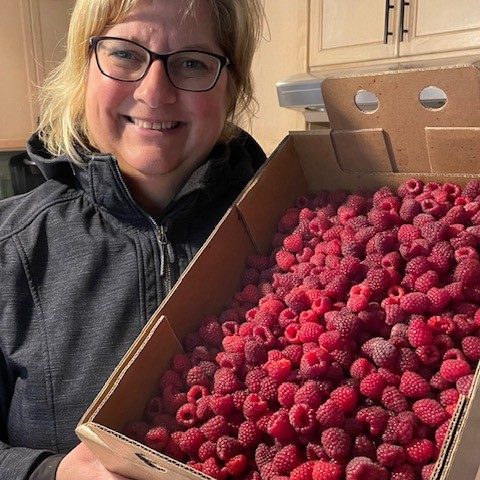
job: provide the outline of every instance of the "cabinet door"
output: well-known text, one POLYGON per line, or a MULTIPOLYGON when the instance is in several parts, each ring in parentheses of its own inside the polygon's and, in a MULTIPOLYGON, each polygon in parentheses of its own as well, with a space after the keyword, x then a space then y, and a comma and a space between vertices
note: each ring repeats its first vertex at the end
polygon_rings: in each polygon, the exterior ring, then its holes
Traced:
POLYGON ((410 5, 405 5, 405 29, 409 31, 401 39, 399 48, 400 56, 424 54, 454 51, 462 51, 480 47, 480 0, 410 0, 410 5))
POLYGON ((2 12, 0 16, 0 63, 1 67, 0 84, 0 104, 1 108, 0 121, 0 149, 24 149, 25 142, 35 127, 35 117, 31 100, 34 93, 33 86, 36 80, 33 58, 31 54, 32 40, 30 25, 30 12, 28 2, 16 0, 2 0, 2 12))
POLYGON ((397 27, 398 9, 396 0, 310 0, 310 66, 314 67, 329 65, 388 58, 396 56, 398 46, 397 27), (392 35, 385 34, 392 31, 392 35), (389 3, 393 8, 388 8, 389 3))

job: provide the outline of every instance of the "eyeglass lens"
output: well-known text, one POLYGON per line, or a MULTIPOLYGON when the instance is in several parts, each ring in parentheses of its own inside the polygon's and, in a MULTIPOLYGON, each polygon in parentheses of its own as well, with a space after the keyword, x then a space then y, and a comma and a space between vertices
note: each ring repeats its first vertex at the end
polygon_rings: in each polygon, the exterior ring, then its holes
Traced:
MULTIPOLYGON (((115 79, 125 81, 137 81, 143 77, 150 64, 150 53, 141 46, 126 40, 114 39, 100 39, 96 47, 96 53, 99 66, 104 74, 115 79)), ((171 82, 178 88, 197 91, 210 89, 216 82, 222 65, 219 59, 207 53, 191 51, 179 51, 168 56, 166 63, 167 72, 171 82)))

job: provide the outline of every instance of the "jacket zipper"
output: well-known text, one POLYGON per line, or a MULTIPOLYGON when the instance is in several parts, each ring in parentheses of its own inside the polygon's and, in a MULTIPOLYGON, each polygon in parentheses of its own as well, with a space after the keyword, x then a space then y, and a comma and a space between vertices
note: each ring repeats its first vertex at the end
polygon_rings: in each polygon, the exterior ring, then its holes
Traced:
POLYGON ((172 245, 168 239, 167 235, 168 225, 166 222, 159 225, 156 220, 140 207, 133 198, 124 180, 118 165, 117 159, 112 156, 116 171, 128 199, 133 205, 149 222, 153 229, 158 247, 160 251, 160 273, 163 278, 167 293, 172 287, 172 269, 171 264, 175 263, 175 256, 172 245))

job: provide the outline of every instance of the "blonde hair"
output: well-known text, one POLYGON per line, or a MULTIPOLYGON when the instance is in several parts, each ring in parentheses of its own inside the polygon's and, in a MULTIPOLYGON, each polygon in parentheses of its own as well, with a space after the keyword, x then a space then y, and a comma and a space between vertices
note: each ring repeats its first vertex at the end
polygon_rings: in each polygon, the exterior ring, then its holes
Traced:
MULTIPOLYGON (((91 36, 101 35, 106 28, 124 19, 129 11, 138 4, 141 0, 77 0, 71 17, 64 60, 52 72, 40 90, 39 97, 41 112, 38 133, 47 150, 54 156, 66 154, 76 163, 82 162, 78 149, 90 150, 95 144, 88 130, 85 114, 86 79, 91 55, 89 40, 91 36)), ((234 137, 237 131, 236 123, 242 115, 253 116, 256 106, 254 97, 251 67, 254 53, 260 40, 263 22, 263 10, 261 0, 206 0, 213 12, 213 27, 217 42, 224 55, 230 59, 228 88, 229 102, 226 124, 219 140, 227 141, 234 137)), ((184 14, 190 14, 200 0, 186 0, 184 14)))

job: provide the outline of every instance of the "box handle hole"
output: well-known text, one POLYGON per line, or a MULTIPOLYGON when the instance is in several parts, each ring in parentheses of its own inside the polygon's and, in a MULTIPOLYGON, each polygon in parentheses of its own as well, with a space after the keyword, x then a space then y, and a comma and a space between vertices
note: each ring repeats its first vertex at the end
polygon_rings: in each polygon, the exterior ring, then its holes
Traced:
POLYGON ((164 468, 157 465, 154 461, 150 459, 146 456, 145 455, 140 453, 136 453, 136 456, 142 460, 146 465, 162 472, 163 473, 168 473, 168 471, 164 468))
POLYGON ((359 90, 356 94, 354 100, 355 104, 360 111, 364 113, 369 114, 373 113, 377 111, 379 107, 379 101, 377 96, 373 92, 365 90, 359 90))
POLYGON ((445 92, 440 88, 431 85, 424 88, 419 94, 419 100, 421 104, 425 109, 432 110, 438 110, 444 107, 447 102, 447 97, 445 92))

